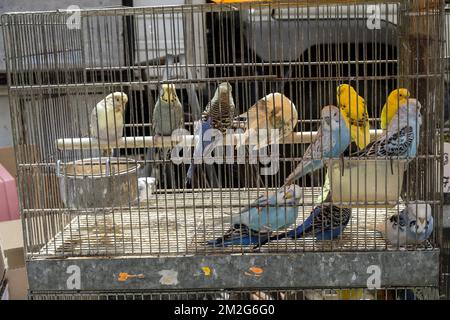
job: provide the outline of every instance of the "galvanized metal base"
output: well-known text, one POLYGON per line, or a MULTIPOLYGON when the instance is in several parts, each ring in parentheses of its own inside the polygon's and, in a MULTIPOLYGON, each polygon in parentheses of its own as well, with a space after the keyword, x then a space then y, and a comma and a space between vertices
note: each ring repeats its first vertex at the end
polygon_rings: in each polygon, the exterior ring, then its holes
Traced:
POLYGON ((103 291, 124 290, 145 290, 251 288, 318 288, 393 287, 413 287, 438 286, 439 274, 439 249, 416 251, 350 252, 316 252, 273 254, 225 255, 170 257, 146 257, 67 259, 51 259, 31 260, 27 262, 30 291, 99 290, 103 291))

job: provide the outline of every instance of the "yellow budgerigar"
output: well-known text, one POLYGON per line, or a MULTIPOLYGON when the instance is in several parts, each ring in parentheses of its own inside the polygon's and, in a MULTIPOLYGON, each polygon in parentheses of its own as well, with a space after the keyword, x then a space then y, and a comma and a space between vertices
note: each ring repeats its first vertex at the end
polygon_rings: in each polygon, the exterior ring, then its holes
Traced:
POLYGON ((370 128, 367 109, 364 98, 359 95, 353 87, 347 84, 342 84, 337 87, 337 102, 344 115, 347 119, 350 125, 352 140, 356 142, 358 148, 363 149, 370 143, 370 128))
POLYGON ((399 88, 392 91, 389 95, 387 101, 383 106, 380 118, 381 124, 381 129, 386 130, 391 120, 397 112, 399 106, 406 103, 410 97, 410 93, 407 89, 403 88, 399 88))

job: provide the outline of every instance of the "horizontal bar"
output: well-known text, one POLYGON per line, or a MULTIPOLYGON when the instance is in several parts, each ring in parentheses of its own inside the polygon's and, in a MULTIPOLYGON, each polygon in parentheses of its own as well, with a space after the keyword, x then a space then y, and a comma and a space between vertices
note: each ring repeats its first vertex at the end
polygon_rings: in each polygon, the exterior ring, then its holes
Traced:
MULTIPOLYGON (((242 62, 213 64, 209 63, 187 64, 172 64, 174 65, 157 64, 141 62, 139 66, 128 66, 96 67, 87 67, 85 71, 101 71, 124 70, 134 70, 157 69, 183 69, 189 67, 198 68, 202 68, 245 67, 254 67, 258 66, 263 67, 276 66, 297 67, 295 66, 327 65, 331 65, 335 66, 339 63, 352 64, 376 64, 397 63, 398 59, 381 59, 377 60, 345 61, 340 60, 330 61, 332 60, 322 61, 309 61, 301 62, 303 61, 280 62, 260 62, 248 63, 242 62)), ((37 55, 45 55, 43 54, 34 54, 37 55)), ((16 58, 20 58, 18 55, 16 58)), ((24 58, 29 56, 23 56, 24 58)))
MULTIPOLYGON (((95 139, 87 138, 63 138, 56 141, 57 148, 60 150, 71 150, 101 148, 99 149, 118 148, 140 148, 161 147, 190 146, 194 147, 198 139, 193 135, 185 135, 177 139, 170 136, 162 136, 158 137, 150 136, 143 136, 123 137, 113 142, 108 147, 108 144, 102 143, 95 139)), ((284 139, 280 139, 280 144, 296 144, 311 143, 315 138, 317 134, 317 131, 312 131, 308 132, 295 132, 284 139)), ((223 145, 235 145, 241 135, 242 134, 233 134, 231 139, 224 138, 224 142, 223 145)), ((382 129, 371 129, 370 131, 371 139, 382 134, 382 129)))
MULTIPOLYGON (((280 77, 276 75, 246 76, 208 78, 186 79, 158 80, 111 82, 77 83, 69 83, 62 85, 51 84, 27 85, 12 85, 8 88, 13 92, 25 90, 32 90, 36 91, 53 89, 59 92, 68 89, 88 89, 98 87, 106 88, 111 86, 116 87, 139 87, 143 85, 149 85, 158 86, 164 83, 183 84, 206 83, 224 81, 246 81, 263 80, 276 82, 279 81, 285 82, 304 81, 318 81, 322 82, 327 80, 330 81, 361 81, 374 80, 407 79, 440 78, 442 74, 433 74, 400 75, 366 76, 333 76, 311 77, 307 76, 303 77, 293 77, 288 79, 280 77)), ((12 71, 16 73, 25 72, 25 70, 18 71, 12 69, 12 71)), ((27 73, 32 72, 27 69, 27 73)), ((15 82, 13 78, 11 82, 15 82)))
POLYGON ((59 290, 63 291, 78 290, 132 290, 155 289, 211 289, 234 288, 356 288, 361 287, 366 288, 375 269, 379 271, 380 287, 410 287, 439 286, 439 249, 406 251, 343 252, 309 252, 282 254, 278 253, 222 255, 207 255, 164 257, 133 257, 105 258, 85 257, 81 259, 34 259, 27 261, 27 270, 30 290, 59 290), (120 273, 143 276, 124 280, 120 273), (257 267, 259 271, 257 275, 251 269, 257 267), (209 270, 208 276, 203 270, 206 266, 209 270))
MULTIPOLYGON (((134 124, 132 123, 124 124, 124 127, 134 128, 151 127, 153 124, 150 122, 147 122, 143 123, 138 123, 134 124)), ((305 120, 299 119, 298 118, 297 123, 307 123, 305 124, 320 123, 322 119, 309 119, 305 120)), ((232 124, 232 127, 236 128, 241 127, 239 128, 244 128, 246 123, 245 121, 234 120, 232 124)), ((369 123, 373 122, 380 121, 380 118, 370 118, 368 119, 369 123)), ((195 124, 195 122, 187 121, 189 122, 185 122, 185 126, 191 126, 195 124)))
MULTIPOLYGON (((218 12, 230 12, 248 9, 268 9, 292 7, 293 0, 281 1, 273 1, 267 0, 265 1, 242 3, 222 3, 218 4, 214 3, 196 4, 154 6, 140 7, 123 7, 103 8, 81 9, 80 13, 82 17, 87 16, 129 15, 144 14, 150 15, 153 14, 178 14, 218 12)), ((32 16, 52 16, 59 15, 63 16, 73 13, 73 11, 62 10, 52 11, 51 10, 35 12, 31 11, 17 12, 8 12, 4 14, 5 17, 17 19, 17 17, 32 16)), ((332 3, 327 0, 315 0, 315 4, 327 7, 357 7, 359 5, 351 0, 336 0, 332 3)), ((382 3, 390 4, 395 2, 391 0, 365 0, 363 4, 358 4, 367 6, 371 3, 381 4, 382 3)), ((293 2, 297 8, 307 8, 312 5, 308 1, 302 2, 293 2)))
MULTIPOLYGON (((17 167, 26 169, 42 167, 46 168, 54 167, 58 164, 54 162, 38 162, 36 163, 18 163, 17 167)), ((424 155, 417 155, 413 158, 410 158, 410 160, 415 159, 428 159, 441 160, 443 154, 426 154, 424 155)), ((145 160, 133 159, 132 163, 142 164, 165 163, 170 162, 170 160, 155 160, 157 159, 145 160)), ((363 161, 375 159, 385 160, 389 160, 391 159, 396 160, 396 158, 387 158, 379 157, 375 158, 371 157, 370 158, 360 157, 350 157, 344 156, 343 159, 346 160, 358 160, 363 161)), ((284 162, 298 162, 304 159, 301 157, 279 157, 278 160, 284 162)), ((249 157, 245 157, 246 160, 249 157)))
MULTIPOLYGON (((106 207, 86 209, 72 208, 53 208, 31 209, 22 209, 22 212, 34 216, 38 214, 59 213, 70 213, 79 216, 93 214, 97 214, 101 217, 105 212, 138 211, 154 210, 163 208, 165 210, 169 209, 176 210, 181 210, 181 206, 170 206, 163 203, 156 205, 153 204, 157 198, 162 202, 166 197, 173 198, 173 195, 161 193, 157 193, 149 196, 149 200, 152 204, 148 205, 146 200, 140 201, 140 206, 128 206, 106 207)), ((376 207, 382 210, 386 207, 391 207, 402 204, 406 205, 407 202, 400 199, 397 201, 379 201, 375 202, 371 201, 358 202, 358 201, 349 202, 345 201, 321 202, 322 203, 302 201, 302 207, 325 205, 332 205, 356 208, 368 208, 372 209, 376 207)), ((217 208, 217 204, 200 204, 196 203, 193 205, 184 204, 182 208, 187 209, 195 208, 199 210, 203 208, 217 208)), ((239 204, 222 204, 222 208, 240 208, 249 206, 252 202, 243 201, 239 204)), ((429 204, 431 205, 442 204, 442 200, 434 200, 428 199, 425 201, 415 200, 410 202, 421 204, 429 204)), ((185 194, 193 191, 189 189, 184 189, 185 194)), ((266 190, 265 188, 261 188, 260 192, 263 194, 266 190)), ((204 189, 204 192, 211 192, 211 189, 204 189)), ((202 189, 194 189, 194 193, 199 191, 202 189)), ((267 207, 276 207, 276 205, 267 205, 267 207)), ((313 193, 318 196, 320 191, 313 193)), ((243 188, 240 192, 246 192, 243 188)))

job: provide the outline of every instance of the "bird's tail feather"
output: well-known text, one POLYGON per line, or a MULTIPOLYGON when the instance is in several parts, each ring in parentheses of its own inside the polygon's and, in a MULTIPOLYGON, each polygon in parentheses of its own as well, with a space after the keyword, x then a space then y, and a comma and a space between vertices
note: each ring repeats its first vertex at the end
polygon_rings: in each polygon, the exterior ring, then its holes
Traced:
POLYGON ((297 238, 301 238, 305 236, 311 232, 312 228, 311 224, 310 223, 308 218, 303 224, 294 229, 281 233, 275 235, 267 238, 264 242, 262 242, 254 247, 254 249, 265 244, 270 241, 281 240, 287 237, 293 239, 297 238))
POLYGON ((287 237, 290 237, 292 230, 291 230, 269 237, 264 238, 266 239, 261 239, 261 241, 255 245, 254 245, 253 249, 257 249, 257 248, 261 247, 271 241, 280 240, 287 237))
POLYGON ((207 245, 212 246, 225 246, 223 247, 234 245, 244 245, 242 246, 255 245, 260 244, 267 241, 269 234, 267 233, 261 233, 254 231, 250 230, 247 226, 243 225, 235 224, 230 230, 226 232, 223 236, 216 239, 207 241, 207 245))
POLYGON ((264 236, 259 237, 258 235, 249 236, 251 235, 242 235, 242 236, 226 239, 223 237, 218 238, 214 240, 211 240, 207 241, 207 245, 217 247, 225 247, 233 245, 239 245, 244 246, 253 245, 257 245, 260 243, 264 243, 268 242, 265 240, 269 237, 262 237, 264 236))
POLYGON ((297 180, 301 178, 311 172, 315 170, 314 160, 307 160, 304 164, 300 163, 288 177, 287 177, 283 186, 285 186, 289 185, 293 183, 297 180))
MULTIPOLYGON (((197 122, 194 134, 199 139, 196 144, 194 148, 193 157, 194 162, 198 159, 201 158, 205 149, 213 141, 204 141, 203 137, 206 130, 211 129, 210 123, 206 121, 197 122)), ((194 174, 195 174, 196 164, 194 163, 191 163, 188 169, 185 180, 185 187, 191 187, 194 174)))

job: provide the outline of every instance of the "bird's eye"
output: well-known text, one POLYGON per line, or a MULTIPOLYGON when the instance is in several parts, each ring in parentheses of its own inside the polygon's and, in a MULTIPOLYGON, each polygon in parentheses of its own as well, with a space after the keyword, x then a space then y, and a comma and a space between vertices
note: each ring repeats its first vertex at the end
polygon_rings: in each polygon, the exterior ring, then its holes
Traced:
POLYGON ((416 221, 411 221, 410 223, 410 227, 412 227, 416 225, 416 221))

